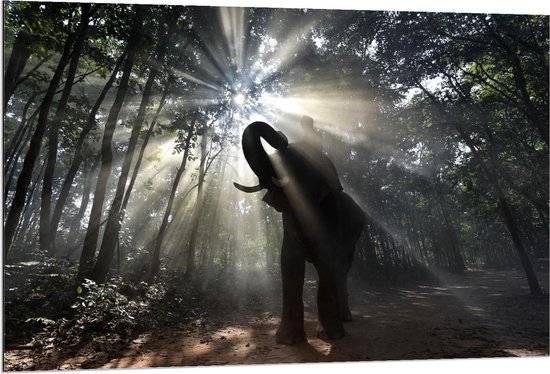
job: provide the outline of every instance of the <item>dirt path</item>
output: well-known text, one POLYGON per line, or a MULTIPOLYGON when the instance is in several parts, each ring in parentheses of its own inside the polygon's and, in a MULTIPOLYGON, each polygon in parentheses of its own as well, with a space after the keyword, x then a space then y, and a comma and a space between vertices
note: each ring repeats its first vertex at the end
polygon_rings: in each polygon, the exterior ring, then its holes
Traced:
MULTIPOLYGON (((409 286, 383 287, 372 287, 366 290, 355 289, 351 291, 350 303, 355 321, 346 324, 347 336, 339 341, 324 341, 315 337, 316 323, 316 309, 313 285, 308 285, 306 295, 306 332, 309 343, 296 346, 276 345, 274 336, 278 322, 278 306, 272 305, 271 311, 241 311, 224 316, 222 320, 203 322, 199 320, 194 328, 143 334, 132 340, 129 346, 123 347, 115 354, 98 350, 89 353, 54 355, 41 362, 29 362, 23 351, 12 351, 5 354, 5 369, 106 368, 132 368, 203 365, 385 360, 406 359, 483 357, 532 356, 548 356, 548 297, 529 298, 525 282, 517 273, 492 271, 487 272, 469 272, 464 276, 440 275, 440 282, 426 282, 409 286)), ((547 277, 540 282, 547 288, 547 277)))

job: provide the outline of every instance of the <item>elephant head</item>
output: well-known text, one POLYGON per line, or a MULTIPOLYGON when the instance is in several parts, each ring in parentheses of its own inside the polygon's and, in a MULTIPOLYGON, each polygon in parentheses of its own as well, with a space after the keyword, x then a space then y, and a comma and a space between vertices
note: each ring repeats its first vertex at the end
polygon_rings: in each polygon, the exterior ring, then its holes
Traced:
POLYGON ((260 181, 256 186, 244 186, 234 182, 235 188, 248 193, 257 192, 263 189, 268 189, 263 199, 267 203, 279 211, 288 211, 293 204, 288 201, 289 193, 296 195, 299 190, 301 199, 321 199, 328 189, 342 190, 336 171, 332 162, 315 147, 305 142, 301 142, 289 144, 285 135, 281 132, 274 129, 265 122, 256 121, 250 124, 245 130, 242 137, 242 147, 245 158, 260 181), (261 141, 262 137, 270 145, 279 151, 270 157, 263 147, 261 141))
POLYGON ((245 192, 256 192, 266 188, 274 187, 273 179, 277 177, 273 166, 268 156, 261 143, 261 137, 277 150, 285 150, 288 146, 288 141, 282 132, 275 131, 271 126, 264 122, 256 121, 249 125, 245 130, 242 137, 242 147, 245 158, 252 169, 259 179, 259 183, 255 186, 249 187, 243 186, 234 182, 235 187, 245 192))

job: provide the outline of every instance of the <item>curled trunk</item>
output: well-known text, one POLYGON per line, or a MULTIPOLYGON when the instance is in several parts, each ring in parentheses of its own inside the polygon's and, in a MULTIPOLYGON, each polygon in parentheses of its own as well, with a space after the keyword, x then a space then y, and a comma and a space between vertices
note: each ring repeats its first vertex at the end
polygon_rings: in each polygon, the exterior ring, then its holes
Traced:
POLYGON ((244 155, 250 167, 258 177, 260 182, 260 186, 264 188, 269 187, 272 183, 272 177, 276 176, 275 171, 270 161, 268 156, 261 143, 261 138, 267 141, 273 148, 280 150, 285 149, 288 145, 288 140, 283 134, 274 130, 271 126, 266 123, 257 121, 249 125, 245 130, 242 137, 242 146, 244 155))

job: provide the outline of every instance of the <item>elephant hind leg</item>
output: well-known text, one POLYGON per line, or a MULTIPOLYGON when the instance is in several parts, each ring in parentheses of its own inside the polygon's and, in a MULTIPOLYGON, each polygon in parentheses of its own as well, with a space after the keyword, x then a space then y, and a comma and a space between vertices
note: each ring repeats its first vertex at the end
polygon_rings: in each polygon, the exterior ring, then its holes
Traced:
POLYGON ((339 277, 337 285, 338 289, 338 298, 339 316, 341 321, 348 322, 352 321, 352 315, 349 307, 348 300, 347 276, 347 272, 343 272, 343 273, 339 274, 339 277))
MULTIPOLYGON (((352 321, 352 315, 349 307, 348 300, 348 289, 347 284, 349 269, 351 268, 351 264, 352 258, 346 259, 342 265, 341 263, 342 268, 339 269, 338 276, 338 283, 337 281, 338 293, 339 313, 341 321, 347 322, 352 321)), ((353 246, 351 246, 351 250, 347 250, 346 253, 353 255, 353 246)))
POLYGON ((340 302, 339 300, 339 305, 340 309, 339 313, 341 321, 348 322, 352 321, 352 315, 350 310, 349 307, 348 300, 347 287, 346 282, 348 281, 344 278, 341 282, 343 282, 343 286, 342 284, 339 291, 340 302))

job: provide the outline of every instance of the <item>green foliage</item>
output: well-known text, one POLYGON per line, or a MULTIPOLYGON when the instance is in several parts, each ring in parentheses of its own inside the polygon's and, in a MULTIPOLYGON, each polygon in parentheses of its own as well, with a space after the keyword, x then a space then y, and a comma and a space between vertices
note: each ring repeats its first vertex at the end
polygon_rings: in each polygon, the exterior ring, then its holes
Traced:
POLYGON ((32 318, 29 318, 25 320, 25 323, 35 323, 46 326, 51 325, 55 325, 56 323, 55 321, 47 318, 41 317, 36 317, 32 318))
POLYGON ((113 284, 107 284, 99 285, 89 279, 85 279, 81 285, 81 292, 72 307, 75 311, 76 316, 74 325, 66 332, 70 336, 78 332, 78 335, 84 335, 103 334, 111 332, 123 333, 136 325, 137 302, 129 300, 118 291, 117 285, 113 284))

